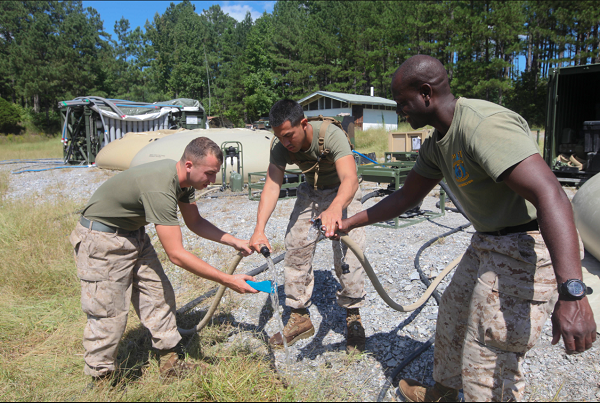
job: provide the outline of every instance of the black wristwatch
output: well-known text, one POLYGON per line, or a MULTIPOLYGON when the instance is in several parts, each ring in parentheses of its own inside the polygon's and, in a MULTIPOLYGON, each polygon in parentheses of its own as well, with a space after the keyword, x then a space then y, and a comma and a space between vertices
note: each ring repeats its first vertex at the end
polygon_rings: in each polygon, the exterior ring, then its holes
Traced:
POLYGON ((559 299, 568 300, 579 300, 583 299, 587 295, 592 294, 593 290, 585 285, 582 280, 574 279, 570 279, 563 283, 558 285, 558 292, 561 298, 559 299))

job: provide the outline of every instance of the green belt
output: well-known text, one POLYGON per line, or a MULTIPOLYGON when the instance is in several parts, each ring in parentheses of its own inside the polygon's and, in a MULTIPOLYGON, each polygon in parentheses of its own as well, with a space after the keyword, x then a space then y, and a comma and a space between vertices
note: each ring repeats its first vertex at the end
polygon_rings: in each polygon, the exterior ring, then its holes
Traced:
POLYGON ((99 222, 95 221, 91 221, 81 215, 80 221, 81 225, 89 229, 96 231, 110 233, 129 234, 138 231, 127 231, 116 227, 108 226, 99 222))

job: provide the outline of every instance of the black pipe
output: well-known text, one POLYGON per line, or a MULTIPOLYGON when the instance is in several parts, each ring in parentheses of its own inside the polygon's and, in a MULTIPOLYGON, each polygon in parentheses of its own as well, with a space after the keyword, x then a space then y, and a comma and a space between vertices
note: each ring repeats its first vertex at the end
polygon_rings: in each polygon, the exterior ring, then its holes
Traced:
POLYGON ((459 212, 468 220, 470 221, 470 220, 462 206, 454 194, 450 189, 446 183, 442 180, 439 184, 440 184, 441 188, 446 192, 449 198, 456 207, 459 212))

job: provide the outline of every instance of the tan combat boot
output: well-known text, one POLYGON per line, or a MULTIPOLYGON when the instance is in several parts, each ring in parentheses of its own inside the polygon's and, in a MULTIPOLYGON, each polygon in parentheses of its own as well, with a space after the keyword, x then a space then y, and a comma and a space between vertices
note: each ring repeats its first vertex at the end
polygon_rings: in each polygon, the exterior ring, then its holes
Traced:
MULTIPOLYGON (((288 347, 292 345, 299 340, 308 338, 314 335, 314 327, 310 319, 307 309, 292 309, 292 312, 288 321, 283 330, 288 347)), ((269 343, 273 348, 283 348, 283 340, 280 331, 270 338, 269 343)))
POLYGON ((356 352, 359 353, 364 352, 365 348, 366 340, 364 327, 363 327, 358 307, 353 309, 347 309, 347 315, 346 319, 347 323, 347 341, 346 352, 349 354, 356 352))
POLYGON ((172 377, 180 378, 191 372, 195 371, 199 367, 203 370, 207 368, 197 364, 186 363, 185 361, 179 359, 177 352, 168 350, 170 351, 158 351, 159 365, 159 370, 161 377, 167 378, 172 377))
POLYGON ((436 381, 434 387, 425 387, 417 381, 410 379, 403 379, 399 382, 398 391, 404 398, 407 402, 454 402, 458 401, 458 390, 446 387, 436 381))

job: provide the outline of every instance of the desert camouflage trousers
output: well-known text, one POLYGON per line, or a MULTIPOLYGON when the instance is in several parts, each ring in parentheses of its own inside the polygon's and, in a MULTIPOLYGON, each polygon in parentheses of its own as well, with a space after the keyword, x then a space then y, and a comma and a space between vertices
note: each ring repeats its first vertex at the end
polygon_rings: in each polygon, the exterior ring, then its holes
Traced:
MULTIPOLYGON (((466 401, 517 401, 521 399, 524 389, 522 363, 526 352, 534 346, 540 337, 542 329, 553 309, 558 296, 555 277, 549 253, 539 231, 498 236, 475 233, 467 250, 442 298, 439 310, 436 331, 433 378, 449 388, 463 389, 466 401)), ((580 249, 583 254, 583 246, 580 240, 580 249)))
MULTIPOLYGON (((318 237, 316 233, 311 239, 307 239, 311 225, 310 220, 316 218, 329 207, 337 194, 338 188, 328 189, 315 189, 304 182, 297 189, 297 199, 288 226, 285 238, 286 254, 284 264, 286 305, 294 309, 310 307, 314 284, 314 274, 312 264, 318 237)), ((358 308, 363 306, 366 293, 364 289, 365 273, 358 260, 342 241, 332 241, 332 246, 335 272, 340 282, 342 289, 336 293, 337 304, 345 308, 358 308), (341 262, 343 252, 350 267, 347 274, 342 273, 341 262)), ((343 213, 344 218, 354 215, 362 210, 362 191, 358 189, 351 203, 343 213)), ((365 247, 365 228, 354 229, 349 234, 350 238, 364 251, 365 247)))
POLYGON ((176 304, 174 291, 162 267, 148 236, 143 229, 121 235, 90 230, 78 223, 71 235, 70 240, 74 248, 78 275, 81 285, 81 304, 83 312, 88 315, 83 337, 85 367, 84 371, 87 375, 98 376, 114 370, 119 342, 125 330, 131 300, 141 323, 151 332, 153 348, 160 350, 173 349, 182 338, 177 329, 175 314, 176 304))

